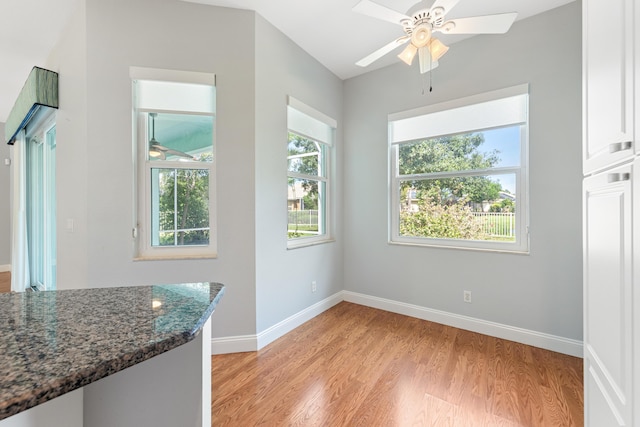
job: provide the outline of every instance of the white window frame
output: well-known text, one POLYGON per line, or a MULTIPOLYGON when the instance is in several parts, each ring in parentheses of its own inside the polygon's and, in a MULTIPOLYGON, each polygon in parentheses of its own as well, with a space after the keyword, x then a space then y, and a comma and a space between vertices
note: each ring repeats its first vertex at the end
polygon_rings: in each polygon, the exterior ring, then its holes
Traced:
MULTIPOLYGON (((319 224, 322 229, 320 235, 300 237, 287 239, 287 248, 292 249, 324 243, 334 241, 332 236, 331 201, 332 174, 331 161, 333 157, 333 149, 337 124, 336 120, 320 112, 291 96, 287 98, 287 123, 288 133, 292 133, 317 143, 321 146, 319 157, 319 175, 308 175, 287 171, 287 179, 291 178, 313 180, 323 184, 324 191, 319 195, 318 205, 319 224)), ((289 211, 287 207, 287 216, 289 211)), ((286 224, 288 225, 288 216, 286 224)))
POLYGON ((528 135, 529 116, 528 109, 528 85, 524 84, 438 104, 389 115, 389 218, 388 231, 390 244, 395 244, 518 253, 529 254, 528 135), (498 175, 512 172, 516 177, 516 242, 489 241, 403 236, 399 234, 400 214, 400 183, 408 179, 432 179, 441 177, 498 175), (503 168, 499 167, 482 170, 468 171, 455 171, 399 176, 399 145, 421 139, 483 131, 512 125, 519 125, 521 129, 520 138, 520 166, 503 168), (482 109, 491 107, 501 110, 490 114, 483 114, 482 109), (514 100, 513 104, 500 100, 514 100), (511 108, 514 103, 521 107, 511 108))
POLYGON ((217 258, 217 250, 216 177, 217 158, 216 153, 216 112, 202 112, 190 110, 172 109, 170 104, 166 105, 158 104, 160 108, 138 107, 135 84, 137 80, 209 85, 215 87, 215 74, 185 71, 156 69, 139 67, 130 67, 130 77, 132 81, 133 129, 135 175, 134 204, 134 224, 132 234, 134 241, 134 260, 183 259, 217 258), (208 170, 209 180, 209 245, 152 246, 152 190, 151 169, 199 169, 208 170), (151 161, 147 159, 148 127, 147 118, 149 113, 182 114, 212 116, 214 121, 213 148, 213 158, 211 162, 185 162, 166 160, 157 160, 151 161))

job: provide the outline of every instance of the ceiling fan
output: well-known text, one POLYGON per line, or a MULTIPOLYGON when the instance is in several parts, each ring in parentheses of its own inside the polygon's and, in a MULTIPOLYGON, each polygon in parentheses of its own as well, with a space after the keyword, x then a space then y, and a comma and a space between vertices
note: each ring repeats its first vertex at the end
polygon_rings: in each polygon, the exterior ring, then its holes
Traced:
POLYGON ((437 0, 429 7, 429 1, 422 0, 409 9, 406 14, 401 13, 369 0, 361 0, 353 7, 353 11, 379 19, 397 24, 402 27, 405 34, 355 63, 359 66, 365 67, 389 53, 398 47, 408 42, 407 47, 397 56, 410 66, 416 54, 419 56, 420 73, 425 73, 437 67, 439 58, 447 52, 449 48, 433 36, 433 33, 452 34, 501 34, 507 32, 517 17, 517 12, 446 20, 445 17, 460 0, 437 0))
POLYGON ((151 139, 149 142, 149 156, 157 159, 166 160, 167 155, 180 157, 185 158, 191 160, 195 160, 194 157, 186 153, 166 147, 160 144, 155 138, 155 119, 158 113, 149 113, 149 117, 151 118, 152 132, 151 139))

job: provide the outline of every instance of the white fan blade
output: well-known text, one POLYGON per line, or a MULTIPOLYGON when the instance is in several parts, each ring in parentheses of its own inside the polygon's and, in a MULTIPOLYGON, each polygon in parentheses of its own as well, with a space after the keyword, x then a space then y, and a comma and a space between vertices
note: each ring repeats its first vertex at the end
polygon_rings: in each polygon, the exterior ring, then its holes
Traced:
POLYGON ((433 30, 442 32, 444 34, 502 34, 507 32, 517 17, 517 13, 510 13, 455 19, 446 22, 440 27, 433 30))
POLYGON ((186 153, 176 150, 171 149, 167 149, 165 153, 169 155, 175 156, 178 157, 186 158, 191 160, 195 160, 194 157, 186 153))
POLYGON ((430 10, 433 11, 437 9, 438 8, 443 8, 442 15, 446 15, 459 1, 460 0, 436 0, 433 5, 432 5, 430 10))
POLYGON ((407 36, 403 36, 382 47, 374 52, 363 58, 357 62, 356 61, 356 65, 361 67, 365 67, 392 51, 396 48, 406 43, 406 42, 411 39, 407 36))
POLYGON ((190 159, 194 159, 194 157, 188 154, 181 151, 175 150, 162 145, 156 141, 151 143, 151 148, 155 150, 159 153, 159 159, 165 160, 167 154, 174 156, 182 157, 190 159))
POLYGON ((402 20, 412 20, 409 16, 396 11, 368 0, 362 0, 354 6, 352 10, 359 13, 379 19, 401 25, 402 20))

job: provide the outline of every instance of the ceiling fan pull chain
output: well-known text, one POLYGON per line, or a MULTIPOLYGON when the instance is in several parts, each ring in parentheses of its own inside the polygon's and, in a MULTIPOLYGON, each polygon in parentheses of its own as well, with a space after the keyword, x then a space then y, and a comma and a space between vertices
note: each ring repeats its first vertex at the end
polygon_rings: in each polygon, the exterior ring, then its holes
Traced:
POLYGON ((430 87, 429 91, 430 93, 433 91, 432 80, 433 69, 432 58, 431 52, 429 50, 429 61, 430 65, 429 78, 429 83, 430 87))

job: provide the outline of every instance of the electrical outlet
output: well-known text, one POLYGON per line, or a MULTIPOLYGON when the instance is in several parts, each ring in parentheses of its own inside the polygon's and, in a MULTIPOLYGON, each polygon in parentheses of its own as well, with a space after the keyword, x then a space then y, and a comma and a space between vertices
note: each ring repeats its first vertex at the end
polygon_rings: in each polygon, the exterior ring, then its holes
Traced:
POLYGON ((463 293, 463 298, 464 302, 469 303, 473 302, 472 301, 472 292, 468 290, 464 290, 463 293))
POLYGON ((316 292, 317 288, 317 284, 316 281, 312 281, 311 284, 311 290, 312 292, 316 292))

